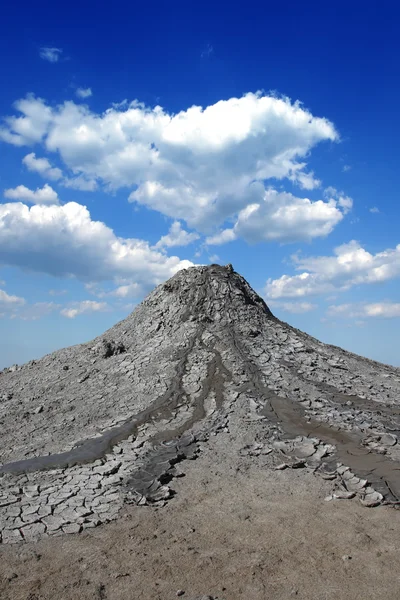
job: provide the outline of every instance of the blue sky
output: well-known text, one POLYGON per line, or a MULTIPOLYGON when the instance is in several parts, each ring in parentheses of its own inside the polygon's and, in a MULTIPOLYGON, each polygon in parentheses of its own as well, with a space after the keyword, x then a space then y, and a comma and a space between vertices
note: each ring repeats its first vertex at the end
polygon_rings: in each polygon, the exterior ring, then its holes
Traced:
POLYGON ((400 247, 398 190, 400 62, 395 2, 280 3, 168 2, 154 2, 147 7, 123 2, 114 7, 72 2, 62 11, 52 3, 9 5, 2 9, 0 78, 3 83, 0 103, 0 367, 38 357, 57 348, 91 339, 125 316, 156 285, 190 264, 231 263, 266 300, 278 317, 324 341, 399 366, 398 340, 400 333, 400 247))

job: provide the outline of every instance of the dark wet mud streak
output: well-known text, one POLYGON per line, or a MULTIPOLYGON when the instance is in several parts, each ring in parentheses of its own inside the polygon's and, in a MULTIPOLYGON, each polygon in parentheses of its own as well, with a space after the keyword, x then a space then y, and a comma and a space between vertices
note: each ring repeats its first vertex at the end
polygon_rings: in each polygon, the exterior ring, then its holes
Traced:
MULTIPOLYGON (((105 432, 100 436, 82 441, 69 451, 61 453, 35 457, 5 464, 0 467, 0 474, 4 473, 19 474, 50 469, 60 469, 91 462, 104 457, 113 447, 123 440, 136 433, 140 426, 151 420, 156 421, 171 417, 173 412, 181 400, 183 392, 182 387, 182 378, 188 357, 198 337, 194 336, 187 347, 179 353, 179 360, 176 369, 176 376, 166 392, 160 397, 147 409, 137 414, 124 423, 105 432)), ((182 427, 165 431, 161 436, 163 441, 168 441, 174 439, 191 426, 191 421, 182 427)))
MULTIPOLYGON (((123 440, 136 433, 139 427, 149 421, 157 422, 173 415, 184 394, 182 380, 189 355, 197 341, 201 339, 202 327, 198 331, 189 344, 180 354, 180 358, 176 368, 176 374, 167 391, 147 409, 139 413, 124 423, 105 432, 100 436, 82 441, 69 451, 62 453, 46 455, 8 463, 0 466, 0 474, 7 473, 16 475, 25 473, 50 469, 60 469, 91 462, 104 457, 116 445, 123 440)), ((207 374, 203 383, 201 392, 192 405, 193 409, 191 417, 182 424, 174 428, 166 429, 156 434, 151 439, 152 443, 175 441, 177 446, 179 438, 195 424, 204 419, 205 413, 204 402, 214 391, 217 407, 221 409, 223 402, 223 384, 231 378, 229 371, 224 367, 220 354, 213 348, 208 348, 201 342, 203 348, 211 351, 214 355, 207 367, 207 374)), ((169 452, 164 448, 165 461, 169 452)), ((158 453, 161 457, 164 452, 160 448, 158 453)))
POLYGON ((384 455, 372 451, 362 445, 362 437, 354 433, 336 429, 323 423, 313 420, 306 420, 304 410, 296 403, 286 398, 280 397, 273 392, 269 390, 267 403, 260 413, 274 421, 278 421, 288 436, 302 436, 315 437, 336 447, 336 456, 339 461, 348 466, 360 477, 368 480, 371 485, 388 499, 396 501, 400 500, 400 463, 393 460, 384 455))

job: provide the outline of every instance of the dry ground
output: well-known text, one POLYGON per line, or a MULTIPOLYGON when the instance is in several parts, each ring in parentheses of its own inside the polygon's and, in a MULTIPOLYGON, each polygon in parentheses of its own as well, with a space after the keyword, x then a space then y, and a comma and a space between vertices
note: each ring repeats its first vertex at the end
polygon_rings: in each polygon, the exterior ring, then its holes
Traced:
POLYGON ((274 471, 264 468, 260 457, 251 460, 230 447, 228 435, 221 434, 206 447, 198 460, 185 463, 186 476, 173 482, 177 495, 164 508, 126 506, 117 521, 82 534, 44 539, 40 543, 0 547, 0 600, 172 600, 180 589, 185 592, 182 597, 191 600, 207 595, 224 600, 290 600, 331 600, 352 599, 397 600, 400 596, 400 511, 386 507, 367 509, 354 500, 323 501, 331 489, 331 484, 311 474, 298 470, 274 471), (216 452, 220 460, 215 465, 216 452))

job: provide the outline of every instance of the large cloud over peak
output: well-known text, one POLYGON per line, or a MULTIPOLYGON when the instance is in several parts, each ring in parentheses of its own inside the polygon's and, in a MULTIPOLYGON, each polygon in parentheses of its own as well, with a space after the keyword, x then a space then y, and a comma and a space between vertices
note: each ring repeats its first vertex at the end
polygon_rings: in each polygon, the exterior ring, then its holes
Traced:
POLYGON ((0 204, 0 263, 4 265, 17 266, 28 270, 37 271, 60 277, 74 277, 83 281, 99 281, 124 279, 141 284, 147 289, 175 274, 180 269, 192 266, 192 262, 180 260, 177 256, 168 257, 163 253, 151 248, 148 243, 142 240, 117 237, 113 231, 102 222, 92 220, 86 207, 74 202, 70 202, 62 206, 51 206, 37 205, 30 208, 22 203, 0 204))
POLYGON ((308 190, 319 185, 312 172, 308 172, 306 160, 311 150, 321 141, 337 141, 338 135, 332 123, 326 119, 314 116, 297 102, 260 93, 248 93, 242 97, 221 100, 207 107, 193 106, 172 115, 159 106, 150 109, 137 101, 113 106, 101 114, 92 112, 88 106, 69 101, 53 107, 31 96, 15 104, 21 116, 9 117, 0 132, 0 139, 16 145, 42 144, 47 151, 59 154, 66 168, 85 181, 96 181, 110 189, 128 188, 130 201, 145 205, 175 219, 180 219, 201 231, 210 231, 247 206, 262 199, 265 180, 287 178, 308 190), (259 184, 259 194, 255 194, 254 182, 259 184))
POLYGON ((251 243, 263 241, 277 241, 283 243, 303 240, 307 241, 317 237, 324 237, 330 233, 343 217, 340 202, 333 199, 326 201, 318 200, 313 202, 307 198, 299 198, 290 193, 277 191, 272 188, 261 193, 258 202, 250 204, 240 211, 234 227, 230 229, 226 229, 217 234, 207 238, 207 244, 221 244, 241 237, 251 243))

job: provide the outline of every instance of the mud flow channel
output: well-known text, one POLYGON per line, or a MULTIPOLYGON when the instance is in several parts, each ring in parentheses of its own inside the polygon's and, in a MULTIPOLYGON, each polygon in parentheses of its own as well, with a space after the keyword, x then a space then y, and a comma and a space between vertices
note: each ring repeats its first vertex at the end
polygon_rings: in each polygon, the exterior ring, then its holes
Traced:
POLYGON ((261 411, 262 415, 273 421, 278 421, 288 437, 296 436, 315 437, 326 443, 334 445, 336 449, 336 459, 349 467, 357 476, 367 480, 376 490, 382 493, 387 500, 400 501, 400 463, 383 454, 378 453, 363 446, 361 435, 335 428, 319 421, 306 419, 304 411, 296 402, 279 396, 270 390, 268 394, 267 403, 261 411))

